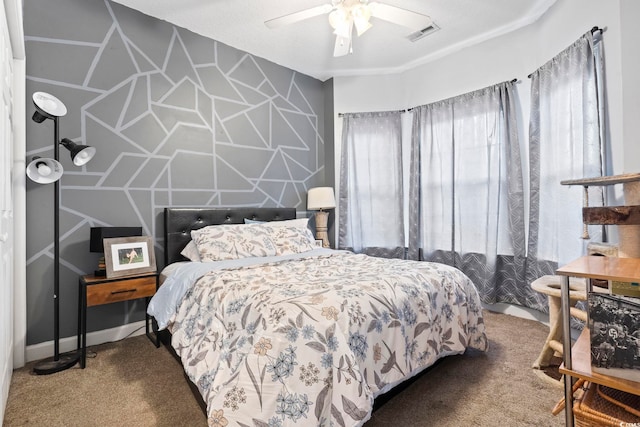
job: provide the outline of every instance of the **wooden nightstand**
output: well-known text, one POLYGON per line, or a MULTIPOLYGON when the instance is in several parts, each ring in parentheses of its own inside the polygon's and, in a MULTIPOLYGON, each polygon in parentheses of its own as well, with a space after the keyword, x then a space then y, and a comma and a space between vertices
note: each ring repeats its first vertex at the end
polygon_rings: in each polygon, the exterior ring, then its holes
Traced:
MULTIPOLYGON (((81 352, 80 365, 84 370, 86 363, 86 330, 87 326, 86 317, 88 307, 116 302, 145 298, 147 306, 158 287, 158 273, 153 273, 116 278, 98 277, 91 275, 80 276, 79 284, 78 342, 78 351, 81 352)), ((155 346, 159 348, 159 341, 155 324, 151 316, 145 313, 145 333, 155 346), (150 335, 150 324, 151 322, 154 335, 150 335)))

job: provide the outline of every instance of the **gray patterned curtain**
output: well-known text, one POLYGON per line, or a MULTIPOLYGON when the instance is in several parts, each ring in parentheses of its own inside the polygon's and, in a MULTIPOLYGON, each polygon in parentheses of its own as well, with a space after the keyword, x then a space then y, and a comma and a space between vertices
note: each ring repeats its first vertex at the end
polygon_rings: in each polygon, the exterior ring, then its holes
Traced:
POLYGON ((524 284, 525 242, 523 179, 514 100, 514 83, 508 82, 414 109, 410 174, 409 217, 409 258, 440 262, 455 266, 469 276, 479 289, 483 303, 505 302, 524 305, 537 294, 524 284))
MULTIPOLYGON (((583 190, 581 186, 564 186, 560 184, 562 180, 603 176, 602 143, 602 119, 601 85, 603 75, 599 35, 596 43, 592 34, 588 32, 573 44, 532 74, 531 114, 529 127, 530 139, 530 203, 527 269, 527 284, 539 277, 554 273, 559 264, 564 264, 586 253, 587 240, 581 239, 583 228, 582 222, 583 190)), ((589 187, 589 206, 602 206, 604 201, 602 187, 589 187)), ((603 238, 601 226, 589 226, 590 241, 601 242, 603 238)))
POLYGON ((339 248, 376 256, 403 258, 405 249, 402 172, 402 125, 400 112, 381 112, 377 113, 353 113, 344 115, 343 123, 339 202, 339 248))

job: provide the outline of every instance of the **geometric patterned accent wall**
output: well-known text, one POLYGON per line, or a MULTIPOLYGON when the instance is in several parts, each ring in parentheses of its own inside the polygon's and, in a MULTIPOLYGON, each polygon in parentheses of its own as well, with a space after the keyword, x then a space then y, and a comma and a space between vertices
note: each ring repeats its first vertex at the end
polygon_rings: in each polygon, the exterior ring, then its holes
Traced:
MULTIPOLYGON (((53 157, 53 122, 34 123, 30 118, 34 110, 30 100, 34 91, 49 92, 67 104, 68 114, 60 119, 60 136, 97 148, 97 154, 85 167, 74 166, 63 148, 60 153, 65 172, 61 181, 61 337, 75 335, 78 275, 93 271, 98 255, 89 253, 89 228, 93 226, 142 226, 145 234, 155 236, 157 259, 162 262, 162 209, 167 206, 292 206, 305 211, 307 189, 324 183, 323 99, 322 82, 112 2, 105 0, 24 0, 27 81, 27 156, 53 157)), ((51 339, 53 265, 53 186, 27 183, 27 277, 28 345, 51 339)), ((92 308, 89 318, 89 330, 102 329, 142 319, 143 310, 133 302, 92 308)))

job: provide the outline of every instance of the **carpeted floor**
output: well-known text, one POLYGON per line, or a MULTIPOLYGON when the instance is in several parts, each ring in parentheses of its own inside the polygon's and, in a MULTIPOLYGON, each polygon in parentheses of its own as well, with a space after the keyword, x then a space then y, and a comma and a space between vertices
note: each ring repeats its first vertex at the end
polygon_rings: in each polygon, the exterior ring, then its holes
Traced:
MULTIPOLYGON (((552 416, 551 409, 564 394, 560 383, 531 368, 546 338, 549 328, 537 322, 485 311, 490 348, 486 353, 471 350, 462 355, 446 358, 389 399, 382 399, 366 427, 399 426, 511 426, 564 426, 564 415, 552 416)), ((75 368, 48 376, 31 375, 33 363, 13 372, 3 426, 206 426, 206 419, 183 374, 182 367, 166 348, 157 348, 144 335, 94 347, 97 357, 88 359, 86 369, 75 368)))

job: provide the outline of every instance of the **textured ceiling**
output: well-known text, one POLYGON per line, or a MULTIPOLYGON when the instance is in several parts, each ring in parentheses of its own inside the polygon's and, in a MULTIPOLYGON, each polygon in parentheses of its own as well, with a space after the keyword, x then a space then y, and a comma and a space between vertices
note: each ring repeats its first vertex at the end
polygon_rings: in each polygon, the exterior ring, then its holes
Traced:
POLYGON ((316 17, 277 29, 268 29, 263 21, 331 2, 329 0, 130 0, 113 0, 119 3, 239 49, 322 80, 337 76, 378 74, 399 72, 433 60, 460 49, 509 32, 532 23, 540 17, 556 0, 383 0, 381 2, 428 15, 440 29, 415 43, 406 38, 412 30, 375 18, 370 19, 374 27, 360 37, 354 37, 352 55, 333 58, 334 37, 326 15, 316 17))

